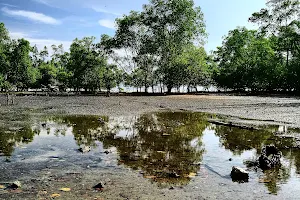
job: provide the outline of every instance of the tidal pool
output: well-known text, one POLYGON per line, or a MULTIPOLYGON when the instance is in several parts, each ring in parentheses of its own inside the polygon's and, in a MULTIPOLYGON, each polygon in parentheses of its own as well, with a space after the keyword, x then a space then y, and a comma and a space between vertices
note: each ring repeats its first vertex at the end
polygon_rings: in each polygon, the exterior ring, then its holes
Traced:
POLYGON ((196 176, 207 179, 206 171, 208 170, 225 179, 230 179, 230 173, 232 166, 239 166, 247 169, 250 173, 249 182, 254 182, 267 188, 270 194, 287 193, 300 186, 300 150, 296 147, 297 139, 286 136, 286 134, 297 134, 295 130, 289 130, 285 127, 272 126, 263 128, 259 130, 248 130, 210 124, 208 120, 217 116, 202 113, 182 112, 159 112, 130 117, 122 117, 112 118, 104 116, 70 116, 66 115, 40 116, 31 116, 29 121, 27 116, 25 121, 21 127, 13 128, 16 126, 3 125, 0 129, 0 167, 3 173, 0 174, 0 183, 14 177, 14 171, 32 163, 45 162, 45 165, 36 165, 37 171, 46 168, 61 168, 71 166, 75 167, 100 168, 112 168, 127 167, 134 170, 160 187, 168 187, 172 185, 185 187, 196 176), (247 166, 247 161, 253 161, 259 158, 262 147, 269 144, 273 144, 283 152, 281 167, 263 171, 259 168, 247 166), (285 137, 279 137, 277 132, 284 134, 285 137))

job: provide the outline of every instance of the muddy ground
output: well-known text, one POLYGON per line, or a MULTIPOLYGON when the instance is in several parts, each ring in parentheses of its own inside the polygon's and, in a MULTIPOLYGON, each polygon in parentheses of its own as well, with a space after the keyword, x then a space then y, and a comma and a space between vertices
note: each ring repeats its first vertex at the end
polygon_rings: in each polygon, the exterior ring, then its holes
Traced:
MULTIPOLYGON (((71 114, 106 115, 111 116, 134 115, 143 113, 169 109, 172 110, 183 110, 199 112, 205 112, 225 115, 247 119, 251 119, 250 123, 256 124, 257 123, 264 124, 268 123, 285 124, 296 127, 300 127, 300 98, 267 97, 247 96, 202 95, 184 95, 180 96, 139 97, 125 96, 118 97, 116 96, 110 98, 93 96, 81 96, 59 97, 41 97, 33 96, 15 97, 15 106, 5 106, 6 100, 4 96, 0 96, 1 109, 6 110, 19 108, 38 109, 48 112, 59 111, 71 114)), ((247 120, 243 122, 249 123, 247 120)))
MULTIPOLYGON (((94 170, 82 165, 51 166, 51 163, 37 162, 36 163, 16 164, 14 170, 8 168, 2 164, 0 170, 6 174, 7 181, 19 180, 23 183, 22 191, 9 192, 0 194, 0 199, 51 199, 51 194, 58 193, 62 195, 56 199, 271 199, 296 199, 298 191, 293 189, 289 194, 270 195, 264 187, 257 187, 257 183, 250 182, 246 185, 233 182, 229 179, 223 179, 213 172, 201 168, 200 175, 195 177, 186 187, 166 188, 162 189, 153 184, 149 180, 142 178, 138 172, 121 166, 113 170, 109 169, 94 170), (105 183, 103 191, 95 192, 91 187, 100 182, 105 183), (62 192, 57 189, 62 187, 72 187, 72 192, 62 192)), ((300 127, 300 99, 295 98, 226 96, 207 95, 191 96, 183 96, 143 97, 132 97, 128 96, 107 98, 103 97, 74 96, 70 97, 41 97, 33 96, 15 97, 15 105, 7 106, 5 96, 0 96, 1 112, 12 112, 24 109, 37 112, 48 113, 83 114, 105 116, 120 116, 135 115, 149 112, 165 110, 184 110, 219 114, 231 116, 231 121, 256 125, 273 124, 284 124, 293 127, 300 127)))

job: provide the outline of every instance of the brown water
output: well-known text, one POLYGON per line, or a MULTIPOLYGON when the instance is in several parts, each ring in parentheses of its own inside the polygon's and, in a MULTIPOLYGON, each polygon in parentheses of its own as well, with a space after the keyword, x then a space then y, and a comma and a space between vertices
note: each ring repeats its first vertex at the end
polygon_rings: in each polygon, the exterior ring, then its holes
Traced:
MULTIPOLYGON (((262 146, 269 144, 275 144, 283 153, 282 166, 275 169, 263 171, 255 167, 249 167, 250 177, 249 182, 265 186, 271 194, 294 192, 300 194, 300 165, 300 150, 296 148, 298 140, 288 136, 292 134, 297 137, 295 130, 289 130, 283 127, 265 127, 261 130, 255 131, 213 125, 206 120, 215 117, 207 114, 183 112, 165 112, 163 113, 152 113, 139 116, 113 118, 93 116, 37 116, 26 119, 21 128, 14 128, 8 125, 0 128, 0 168, 2 172, 0 176, 0 183, 14 176, 13 170, 7 170, 8 167, 22 170, 22 163, 27 164, 47 162, 47 166, 59 168, 69 166, 95 168, 113 168, 127 167, 135 170, 144 177, 152 181, 160 187, 175 185, 183 186, 189 183, 196 175, 206 180, 208 170, 225 179, 230 179, 230 173, 232 166, 238 166, 246 168, 247 161, 254 161, 259 157, 262 146), (287 137, 273 136, 278 130, 287 137), (78 148, 90 149, 89 153, 81 153, 78 148)), ((43 168, 43 165, 34 165, 38 170, 43 168)))

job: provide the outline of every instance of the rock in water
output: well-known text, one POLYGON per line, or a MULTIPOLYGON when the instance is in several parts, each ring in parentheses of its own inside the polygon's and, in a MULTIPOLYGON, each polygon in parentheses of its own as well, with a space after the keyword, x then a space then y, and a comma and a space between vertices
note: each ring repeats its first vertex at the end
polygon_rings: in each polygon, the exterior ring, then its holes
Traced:
POLYGON ((231 176, 232 180, 238 182, 248 182, 249 177, 249 173, 243 169, 239 167, 234 167, 236 166, 232 167, 231 176))
POLYGON ((280 160, 282 153, 273 145, 267 145, 269 146, 265 146, 262 150, 261 155, 259 158, 259 164, 260 168, 264 170, 265 169, 269 169, 281 164, 280 161, 280 160))
POLYGON ((80 147, 78 150, 83 153, 87 153, 87 152, 91 151, 91 147, 89 146, 82 146, 84 147, 80 147))

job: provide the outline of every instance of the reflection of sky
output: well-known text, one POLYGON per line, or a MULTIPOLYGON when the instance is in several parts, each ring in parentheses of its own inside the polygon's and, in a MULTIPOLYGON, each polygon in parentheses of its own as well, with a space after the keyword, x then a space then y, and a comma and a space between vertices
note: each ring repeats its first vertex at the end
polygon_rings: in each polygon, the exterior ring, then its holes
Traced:
POLYGON ((246 159, 252 158, 255 154, 255 150, 247 151, 246 151, 242 154, 239 156, 234 156, 232 152, 223 148, 220 147, 219 137, 215 136, 215 135, 213 130, 206 129, 204 132, 203 138, 202 140, 204 145, 205 151, 204 155, 203 156, 203 163, 207 165, 222 176, 228 176, 231 169, 234 166, 244 167, 243 164, 243 160, 246 159), (232 158, 232 161, 229 161, 230 158, 232 158))

